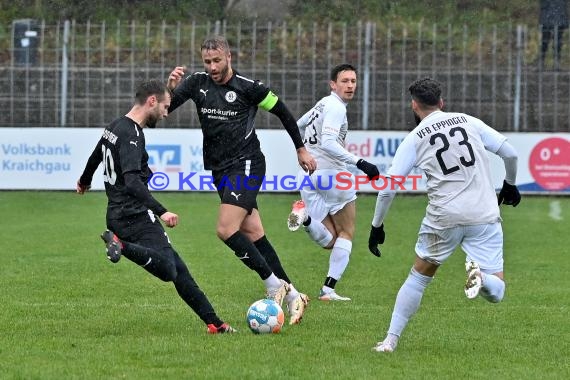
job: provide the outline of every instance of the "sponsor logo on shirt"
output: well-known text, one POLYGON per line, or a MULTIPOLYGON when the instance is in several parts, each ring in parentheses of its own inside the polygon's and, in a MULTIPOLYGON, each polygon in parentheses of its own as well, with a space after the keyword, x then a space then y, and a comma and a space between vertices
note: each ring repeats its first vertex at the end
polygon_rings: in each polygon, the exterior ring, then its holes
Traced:
POLYGON ((237 96, 235 92, 234 91, 230 91, 226 93, 225 98, 227 102, 232 103, 237 99, 237 96))
POLYGON ((208 118, 211 119, 228 120, 229 117, 233 117, 237 115, 238 113, 237 111, 227 110, 223 110, 215 108, 207 108, 203 107, 200 109, 200 113, 207 115, 208 118))

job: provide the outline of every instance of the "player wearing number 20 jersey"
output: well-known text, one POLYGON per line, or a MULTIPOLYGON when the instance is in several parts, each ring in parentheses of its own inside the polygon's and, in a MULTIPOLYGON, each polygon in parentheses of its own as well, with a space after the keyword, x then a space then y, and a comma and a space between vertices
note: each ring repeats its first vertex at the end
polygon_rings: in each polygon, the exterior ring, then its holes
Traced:
POLYGON ((146 191, 140 191, 140 197, 133 196, 132 191, 127 190, 124 174, 129 172, 138 173, 142 184, 146 184, 152 175, 148 165, 148 154, 145 148, 145 138, 142 128, 135 122, 126 116, 122 116, 111 123, 106 127, 88 162, 84 176, 80 179, 80 183, 91 183, 90 177, 100 163, 103 162, 103 169, 105 189, 108 197, 107 219, 118 219, 147 212, 148 208, 156 215, 161 215, 167 210, 146 191))
POLYGON ((424 222, 432 228, 445 228, 461 225, 472 225, 499 222, 500 216, 486 151, 497 152, 506 139, 505 137, 475 117, 461 113, 450 113, 436 110, 429 115, 403 140, 386 175, 395 178, 408 175, 414 166, 422 170, 426 175, 429 202, 424 222))
POLYGON ((168 211, 153 198, 147 186, 147 182, 152 174, 148 166, 148 155, 145 149, 145 140, 143 131, 145 127, 154 128, 157 122, 167 116, 171 98, 170 93, 163 82, 156 79, 141 83, 137 86, 134 105, 126 115, 117 119, 104 129, 103 133, 89 159, 76 187, 78 194, 84 194, 90 187, 92 178, 98 166, 102 161, 106 193, 108 198, 107 217, 107 230, 100 236, 105 243, 107 258, 116 264, 123 256, 163 281, 173 283, 178 294, 206 325, 208 332, 214 334, 236 331, 218 317, 208 299, 191 275, 186 264, 174 249, 159 219, 172 229, 178 224, 178 215, 168 211))

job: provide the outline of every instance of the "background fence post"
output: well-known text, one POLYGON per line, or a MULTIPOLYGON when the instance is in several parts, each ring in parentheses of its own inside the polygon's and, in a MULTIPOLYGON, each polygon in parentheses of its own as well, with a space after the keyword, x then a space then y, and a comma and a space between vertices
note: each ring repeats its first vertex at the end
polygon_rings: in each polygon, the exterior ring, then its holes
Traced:
POLYGON ((515 88, 514 108, 513 112, 514 118, 514 131, 518 132, 520 128, 519 121, 520 123, 520 109, 521 87, 522 53, 523 55, 522 46, 522 25, 517 25, 516 55, 515 88))
POLYGON ((65 128, 66 120, 67 105, 68 75, 68 59, 67 48, 69 40, 70 23, 69 19, 64 22, 64 29, 62 49, 62 61, 61 84, 61 95, 60 122, 60 126, 65 128))
POLYGON ((372 39, 371 33, 372 29, 372 23, 367 21, 365 29, 365 39, 364 54, 363 77, 363 91, 362 114, 362 129, 367 130, 369 122, 369 115, 370 93, 370 62, 372 39))

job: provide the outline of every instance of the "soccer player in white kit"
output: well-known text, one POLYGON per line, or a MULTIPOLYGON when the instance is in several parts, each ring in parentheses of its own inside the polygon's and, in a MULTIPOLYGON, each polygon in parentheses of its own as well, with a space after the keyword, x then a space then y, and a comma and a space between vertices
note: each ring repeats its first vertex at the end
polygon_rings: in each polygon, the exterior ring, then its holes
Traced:
MULTIPOLYGON (((520 202, 521 196, 515 184, 517 169, 517 153, 505 137, 477 118, 462 113, 442 112, 443 103, 440 84, 428 77, 414 82, 409 88, 412 99, 411 105, 418 125, 400 144, 386 176, 397 182, 409 174, 413 167, 422 168, 427 178, 428 206, 418 234, 415 262, 406 280, 398 292, 387 336, 372 349, 379 352, 391 352, 395 350, 402 332, 410 319, 419 308, 423 294, 438 269, 459 244, 466 254, 467 281, 464 288, 466 296, 471 299, 480 295, 488 301, 496 303, 503 299, 505 288, 503 277, 503 235, 499 207, 500 203, 515 206, 520 202), (490 172, 487 150, 503 158, 506 173, 502 188, 497 199, 490 172)), ((388 185, 386 190, 379 192, 369 240, 369 249, 373 252, 378 252, 378 245, 384 242, 383 222, 396 192, 388 185)))
MULTIPOLYGON (((295 231, 303 224, 311 239, 325 249, 331 249, 328 272, 318 298, 324 301, 350 301, 350 298, 338 295, 335 291, 335 286, 347 267, 352 247, 352 241, 354 233, 356 192, 354 186, 346 189, 349 174, 348 165, 355 165, 367 175, 370 180, 379 176, 378 167, 345 150, 345 140, 348 129, 347 112, 346 108, 349 101, 354 97, 357 81, 357 75, 355 67, 349 64, 339 64, 331 70, 330 80, 331 94, 323 98, 310 110, 297 121, 307 149, 317 162, 317 169, 310 177, 310 185, 300 187, 302 200, 294 202, 292 211, 288 219, 288 226, 291 231, 295 231), (341 188, 337 188, 339 174, 343 175, 341 188)), ((301 171, 298 176, 307 175, 301 171)))

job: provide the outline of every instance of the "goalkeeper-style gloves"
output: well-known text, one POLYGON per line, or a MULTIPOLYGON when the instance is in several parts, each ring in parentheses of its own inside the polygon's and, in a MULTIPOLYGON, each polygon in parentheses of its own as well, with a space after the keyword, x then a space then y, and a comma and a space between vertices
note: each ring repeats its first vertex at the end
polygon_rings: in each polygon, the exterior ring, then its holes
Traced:
POLYGON ((504 203, 506 205, 511 205, 515 207, 519 204, 521 200, 521 196, 518 189, 515 185, 511 185, 504 181, 503 186, 498 196, 498 204, 504 203))
POLYGON ((357 168, 364 172, 367 176, 370 181, 371 181, 375 178, 379 177, 379 172, 377 166, 363 159, 359 159, 356 164, 357 168))
POLYGON ((383 244, 385 240, 385 235, 383 222, 380 227, 371 226, 370 234, 368 242, 368 246, 371 253, 379 258, 381 256, 381 252, 378 248, 378 244, 383 244))

